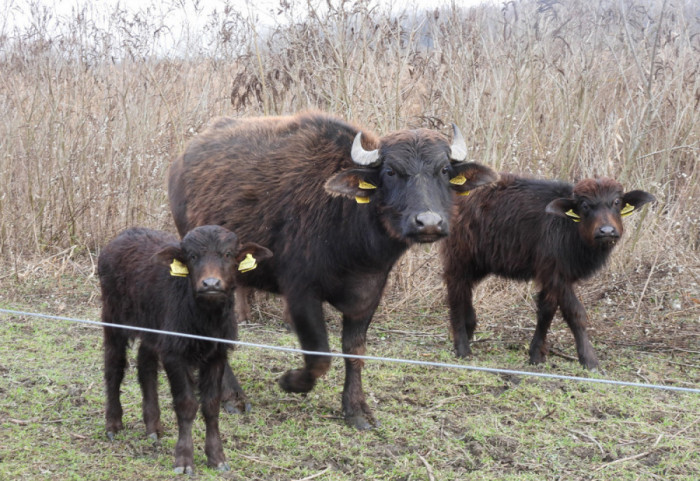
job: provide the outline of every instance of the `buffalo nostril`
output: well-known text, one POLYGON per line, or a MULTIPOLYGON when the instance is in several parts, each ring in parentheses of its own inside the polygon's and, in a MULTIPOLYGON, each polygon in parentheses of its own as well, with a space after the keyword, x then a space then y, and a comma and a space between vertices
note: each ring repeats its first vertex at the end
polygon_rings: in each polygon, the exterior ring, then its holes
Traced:
POLYGON ((429 227, 440 227, 443 221, 442 217, 438 214, 434 212, 429 211, 416 215, 415 222, 417 226, 422 228, 429 227))
POLYGON ((599 230, 599 234, 605 236, 613 236, 617 234, 616 230, 613 226, 607 225, 606 226, 602 226, 599 230))
POLYGON ((221 280, 217 278, 209 277, 211 278, 207 278, 202 281, 202 287, 206 289, 220 289, 221 287, 221 280))

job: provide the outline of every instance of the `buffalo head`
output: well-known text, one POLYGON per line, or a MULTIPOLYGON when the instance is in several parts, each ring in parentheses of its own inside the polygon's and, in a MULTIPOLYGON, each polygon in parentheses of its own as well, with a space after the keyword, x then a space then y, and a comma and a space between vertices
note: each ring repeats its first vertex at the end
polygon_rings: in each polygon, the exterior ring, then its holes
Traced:
POLYGON ((169 245, 154 255, 154 262, 170 266, 172 276, 189 277, 197 301, 223 303, 230 298, 235 286, 236 270, 243 271, 255 267, 257 262, 273 256, 268 249, 253 243, 240 244, 236 234, 220 226, 211 225, 198 227, 188 232, 179 244, 169 245))
POLYGON ((397 131, 380 138, 376 148, 369 150, 363 146, 361 131, 356 134, 351 150, 351 157, 357 167, 339 172, 327 181, 325 187, 328 193, 349 197, 360 204, 371 204, 378 211, 382 224, 393 238, 410 242, 432 242, 449 234, 449 217, 453 201, 453 191, 466 196, 472 188, 497 180, 497 175, 489 168, 473 162, 465 162, 467 152, 465 140, 455 124, 452 144, 440 133, 425 129, 397 131))
POLYGON ((573 222, 578 223, 578 230, 581 237, 586 244, 592 247, 610 248, 616 244, 623 232, 622 217, 629 215, 645 204, 655 200, 654 196, 644 191, 636 190, 625 193, 621 184, 612 179, 604 178, 597 179, 585 179, 577 183, 570 198, 559 198, 549 203, 546 208, 546 212, 552 214, 568 218, 573 222))

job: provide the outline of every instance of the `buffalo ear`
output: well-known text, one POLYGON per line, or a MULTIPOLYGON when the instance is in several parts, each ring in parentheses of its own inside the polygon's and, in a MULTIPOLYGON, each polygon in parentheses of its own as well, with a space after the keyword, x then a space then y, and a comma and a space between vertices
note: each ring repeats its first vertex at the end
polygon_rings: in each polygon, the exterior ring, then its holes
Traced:
POLYGON ((481 185, 492 183, 498 179, 498 175, 490 168, 480 164, 471 162, 460 162, 451 164, 450 169, 450 187, 462 195, 468 195, 469 191, 481 185))
POLYGON ((379 182, 379 173, 377 169, 365 168, 357 168, 338 172, 327 180, 324 187, 327 192, 334 196, 342 196, 350 198, 359 198, 366 199, 369 203, 369 198, 375 193, 379 182))
POLYGON ((170 266, 173 261, 177 260, 184 264, 186 261, 184 253, 179 245, 174 244, 170 244, 165 247, 150 258, 152 263, 166 266, 170 266))
POLYGON ((578 214, 575 213, 576 203, 574 200, 567 198, 559 198, 550 202, 546 207, 545 212, 551 214, 563 217, 569 217, 574 219, 578 219, 578 214))
POLYGON ((265 260, 273 256, 273 253, 268 249, 255 243, 246 243, 241 246, 236 255, 235 259, 238 266, 238 271, 244 273, 252 270, 256 268, 259 261, 265 260))
POLYGON ((645 204, 656 200, 654 196, 644 191, 638 190, 634 190, 624 194, 622 199, 623 205, 621 212, 622 217, 630 214, 645 204))
POLYGON ((272 251, 258 244, 250 242, 242 244, 236 255, 236 261, 241 262, 247 255, 251 255, 253 257, 258 261, 265 260, 272 257, 273 255, 272 251))

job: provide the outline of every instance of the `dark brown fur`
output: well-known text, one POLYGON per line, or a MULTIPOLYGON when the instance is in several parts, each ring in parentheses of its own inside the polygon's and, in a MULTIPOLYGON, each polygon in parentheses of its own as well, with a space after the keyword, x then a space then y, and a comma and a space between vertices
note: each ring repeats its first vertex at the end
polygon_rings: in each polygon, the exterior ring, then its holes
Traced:
POLYGON ((441 247, 448 293, 451 326, 457 355, 463 357, 471 354, 469 343, 476 327, 476 317, 472 302, 473 287, 489 274, 525 281, 534 279, 541 289, 538 300, 537 327, 530 346, 530 363, 544 362, 547 352, 545 337, 558 306, 575 338, 580 363, 591 370, 599 364, 586 332, 587 318, 585 310, 573 291, 575 283, 592 275, 603 266, 623 232, 621 210, 627 203, 636 209, 653 200, 653 196, 643 191, 624 192, 621 185, 612 179, 585 179, 574 185, 561 182, 526 179, 503 173, 499 182, 476 190, 470 196, 461 198, 455 207, 452 234, 441 247), (578 223, 571 215, 579 216, 578 223))
MULTIPOLYGON (((285 295, 287 310, 304 350, 329 351, 328 337, 321 307, 325 300, 343 312, 343 353, 364 354, 366 332, 378 304, 391 266, 412 243, 436 241, 449 233, 449 216, 453 199, 451 190, 465 190, 496 178, 491 170, 473 163, 449 161, 450 143, 443 135, 426 129, 394 132, 380 139, 364 131, 362 137, 365 150, 378 148, 382 165, 364 168, 353 163, 350 150, 358 128, 339 119, 318 113, 305 113, 296 116, 246 119, 219 119, 192 141, 171 167, 169 189, 171 208, 180 233, 202 224, 219 224, 235 230, 243 239, 254 241, 271 249, 276 256, 254 272, 240 276, 244 285, 285 295), (451 186, 449 179, 462 173, 467 179, 464 184, 451 186), (356 204, 355 196, 370 198, 369 204, 356 204), (376 189, 362 188, 361 182, 372 184, 376 189)), ((342 405, 348 424, 367 429, 374 421, 363 392, 361 382, 362 360, 346 360, 346 379, 342 405)), ((279 382, 285 391, 307 392, 330 367, 330 359, 324 356, 305 356, 305 368, 288 371, 279 382)))
MULTIPOLYGON (((180 242, 175 236, 163 232, 137 228, 124 231, 103 249, 97 262, 102 294, 102 319, 104 323, 134 326, 227 339, 236 338, 236 325, 233 313, 233 294, 236 267, 248 252, 260 259, 270 256, 270 251, 254 244, 240 245, 235 234, 218 226, 204 226, 193 230, 180 242), (170 264, 175 258, 188 267, 189 273, 186 277, 175 277, 170 274, 170 264)), ((179 428, 179 435, 175 450, 175 469, 179 472, 193 472, 193 448, 191 427, 199 406, 194 392, 199 389, 206 426, 206 453, 209 465, 224 470, 228 470, 219 433, 218 423, 222 377, 227 356, 227 345, 178 337, 145 333, 113 327, 104 327, 104 353, 106 392, 106 430, 110 440, 123 426, 119 391, 126 365, 126 349, 130 340, 137 337, 141 339, 138 355, 138 377, 143 396, 143 417, 148 436, 155 439, 162 434, 157 388, 158 360, 162 362, 169 379, 179 428), (195 370, 199 370, 199 381, 195 386, 195 370)))

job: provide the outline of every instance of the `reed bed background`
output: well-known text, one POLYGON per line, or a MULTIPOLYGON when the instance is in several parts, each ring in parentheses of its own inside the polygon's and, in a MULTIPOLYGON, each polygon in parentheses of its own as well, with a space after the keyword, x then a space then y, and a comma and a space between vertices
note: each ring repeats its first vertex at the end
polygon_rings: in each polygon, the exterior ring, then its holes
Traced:
MULTIPOLYGON (((30 1, 27 7, 11 1, 0 31, 0 251, 5 278, 20 282, 40 265, 76 266, 89 274, 99 248, 123 228, 139 225, 174 231, 167 203, 165 181, 168 165, 208 120, 217 115, 247 116, 292 113, 309 107, 333 112, 383 134, 398 128, 427 127, 448 131, 449 122, 457 122, 466 136, 471 159, 501 170, 570 181, 594 175, 616 176, 628 189, 641 188, 653 193, 659 202, 627 220, 627 235, 600 282, 632 288, 628 301, 635 305, 661 284, 673 286, 645 303, 681 302, 681 309, 697 308, 700 257, 700 9, 694 0, 524 0, 462 8, 459 1, 428 9, 392 10, 389 4, 366 0, 325 2, 286 0, 269 6, 272 15, 259 15, 250 3, 235 2, 206 13, 198 3, 146 1, 138 12, 89 4, 63 16, 30 1), (16 16, 28 20, 20 25, 8 21, 16 16)), ((440 268, 434 246, 413 249, 395 269, 387 295, 394 308, 421 298, 430 306, 442 303, 440 268)))

